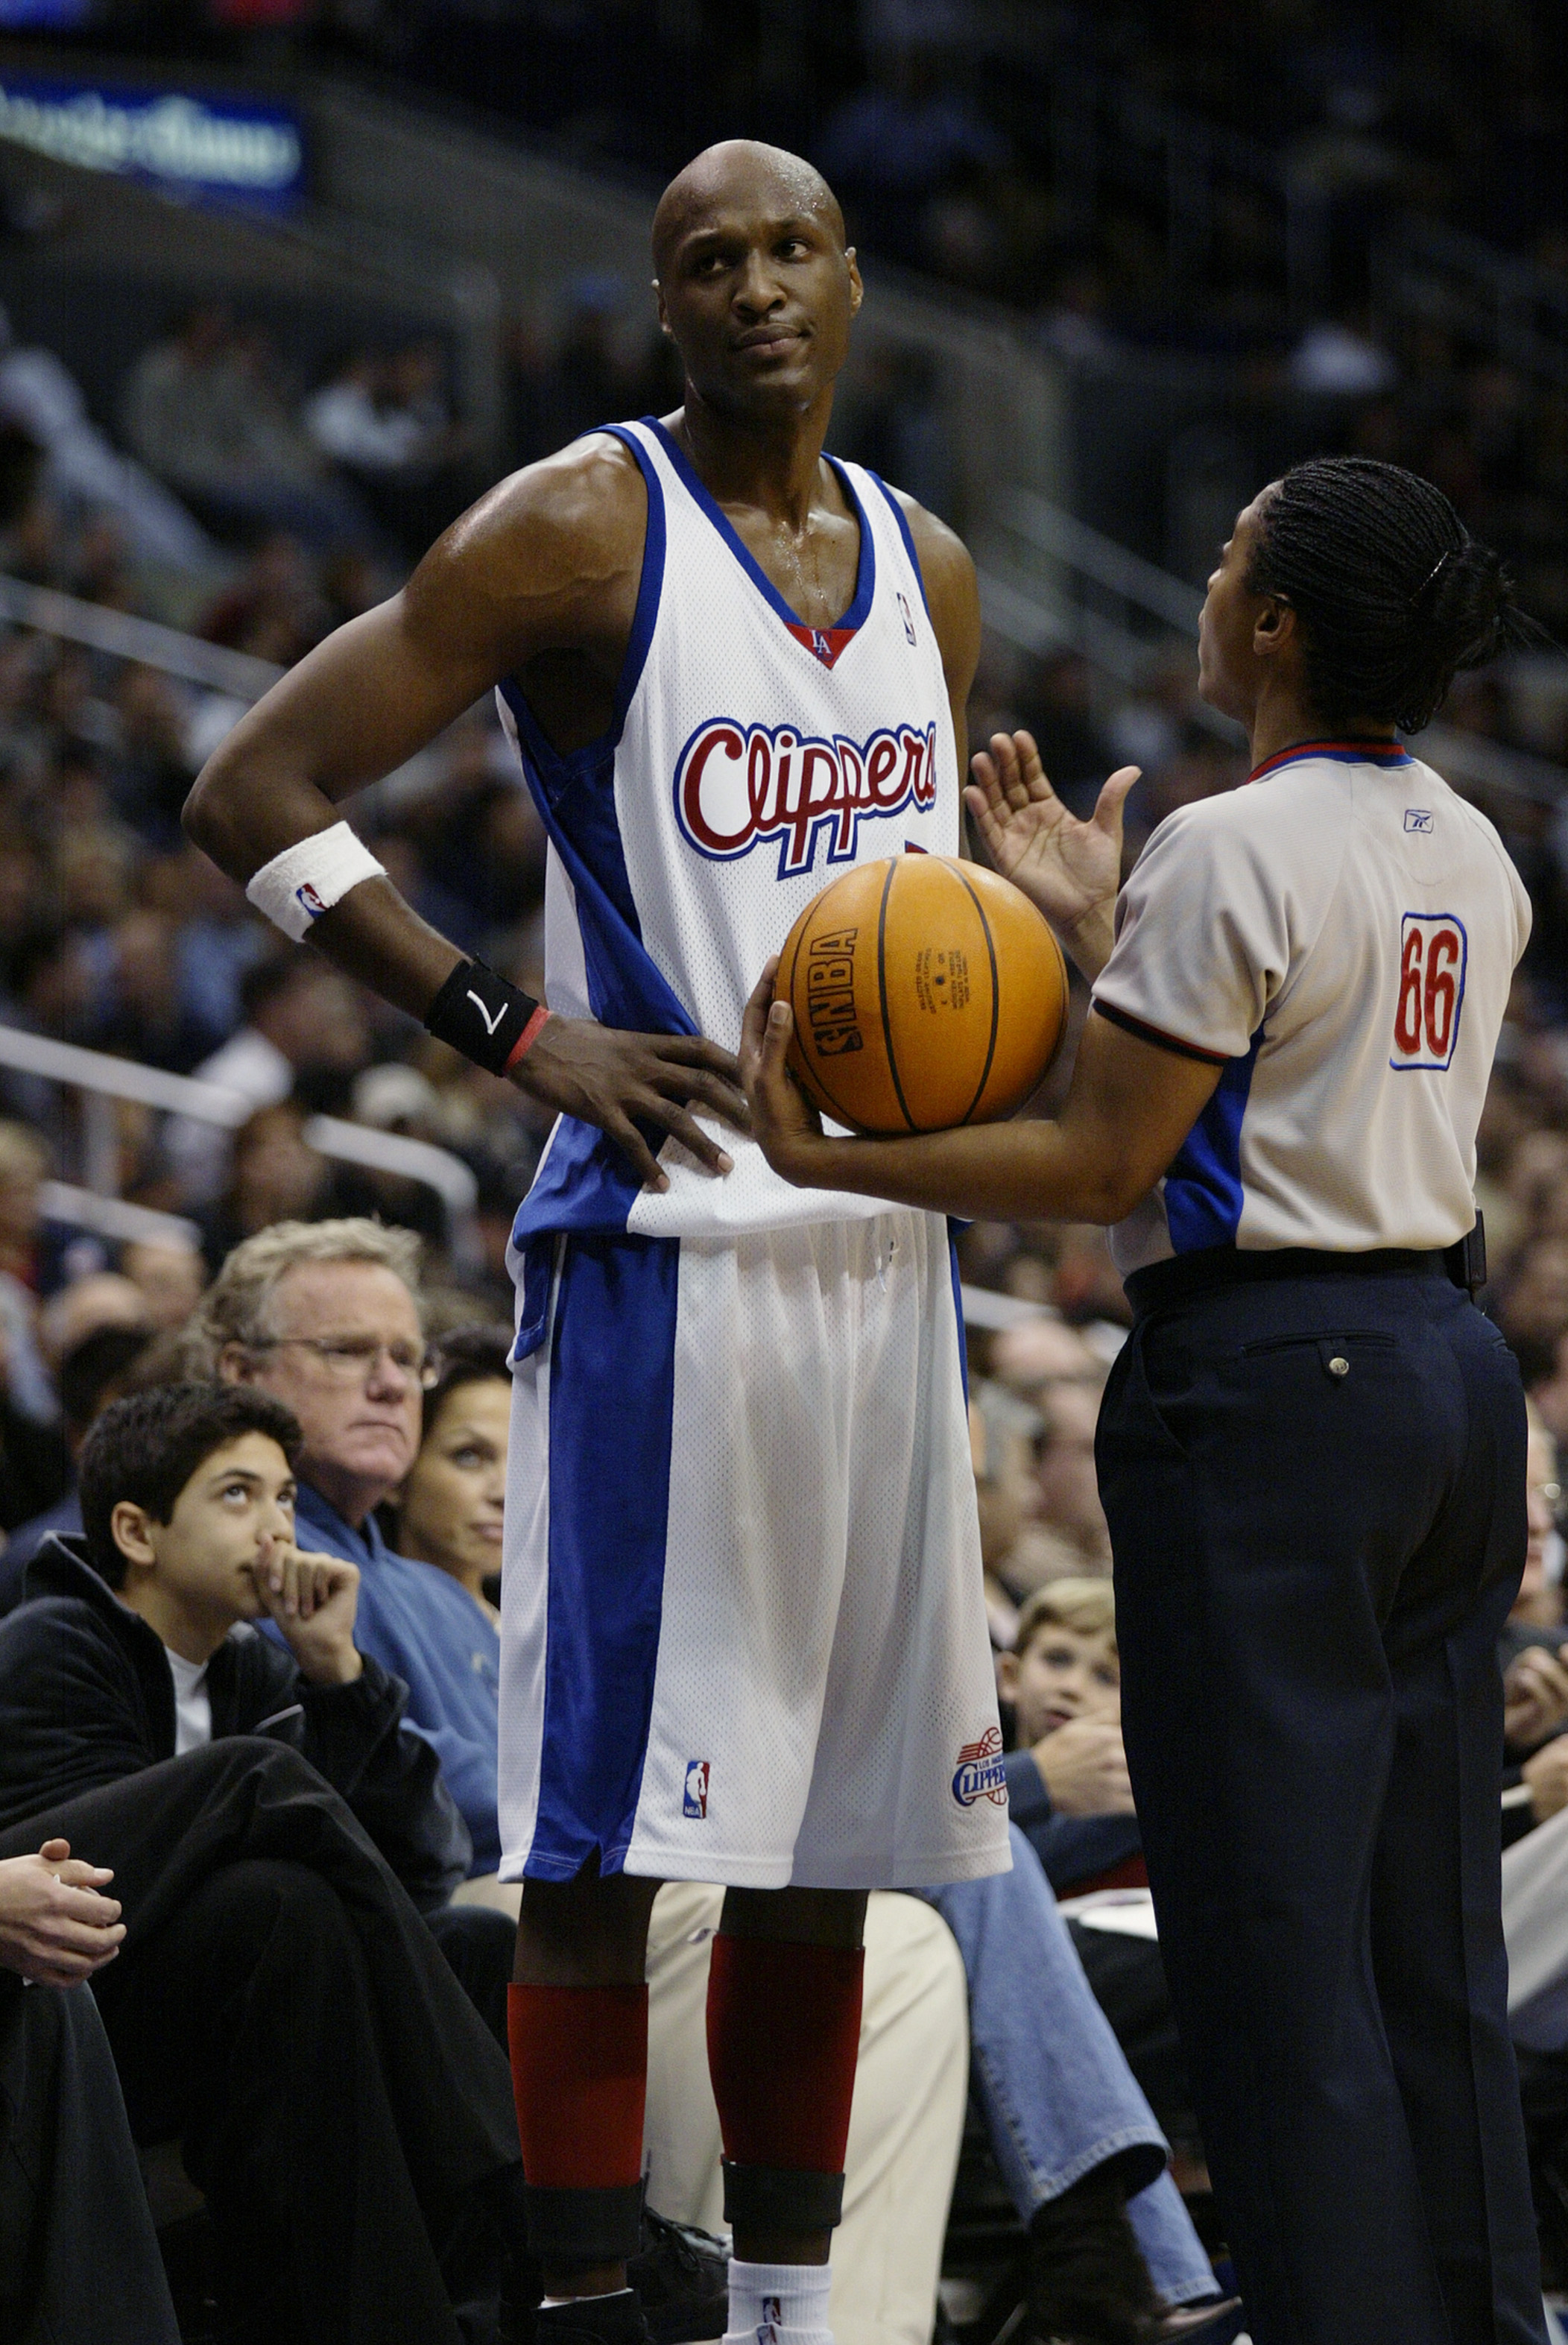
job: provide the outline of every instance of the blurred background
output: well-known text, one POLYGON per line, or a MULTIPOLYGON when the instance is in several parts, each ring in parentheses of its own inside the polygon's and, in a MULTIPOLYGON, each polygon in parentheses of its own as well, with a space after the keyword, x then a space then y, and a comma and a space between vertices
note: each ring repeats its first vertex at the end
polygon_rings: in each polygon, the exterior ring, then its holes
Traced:
MULTIPOLYGON (((61 1415, 54 1368, 97 1310, 177 1325, 229 1244, 281 1215, 377 1210, 430 1240, 437 1322, 505 1312, 503 1244, 542 1138, 526 1103, 309 956, 287 953, 178 831, 179 803, 209 749, 284 665, 395 587, 432 536, 488 482, 603 421, 676 405, 681 387, 653 323, 646 229, 662 180, 715 137, 758 134, 810 155, 844 198, 869 289, 830 444, 890 476, 965 533, 979 562, 987 634, 972 726, 1030 725, 1058 787, 1082 811, 1112 765, 1138 761, 1128 854, 1170 807, 1242 778, 1239 738, 1196 703, 1194 640, 1202 582, 1237 508, 1288 462, 1320 450, 1364 451, 1426 472, 1513 563, 1526 608, 1568 640, 1568 47, 1553 0, 0 0, 0 1225, 1 1527, 47 1502, 16 1482, 61 1415)), ((1418 747, 1497 822, 1536 907, 1482 1137, 1494 1311, 1551 1425, 1568 1431, 1568 659, 1547 647, 1465 680, 1418 747)), ((963 1243, 980 1394, 976 1442, 996 1603, 1105 1553, 1088 1455, 1097 1388, 1126 1315, 1101 1235, 1087 1229, 976 1226, 963 1243)), ((486 706, 352 810, 410 900, 457 941, 539 990, 543 837, 486 706)))

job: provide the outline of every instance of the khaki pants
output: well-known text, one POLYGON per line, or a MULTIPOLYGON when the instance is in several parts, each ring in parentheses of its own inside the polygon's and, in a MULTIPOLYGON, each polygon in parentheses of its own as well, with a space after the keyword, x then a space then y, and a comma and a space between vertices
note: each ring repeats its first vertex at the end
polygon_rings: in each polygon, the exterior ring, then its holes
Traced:
POLYGON ((1553 2052, 1568 2046, 1568 1812, 1565 1808, 1504 1850, 1502 1867, 1503 1930, 1509 1965, 1509 2024, 1513 2041, 1534 2051, 1553 2052))
MULTIPOLYGON (((914 1897, 878 1892, 868 1902, 863 2020, 848 2148, 844 2221, 835 2238, 830 2316, 836 2345, 929 2345, 942 2247, 966 2109, 968 2046, 966 1979, 957 1946, 941 1916, 914 1897)), ((719 1923, 723 1890, 679 1882, 665 1885, 655 1901, 649 1938, 650 2055, 644 2149, 649 2203, 668 2218, 722 2230, 721 2137, 706 2058, 705 2014, 710 1943, 719 1923)), ((517 1885, 478 1882, 467 1883, 459 1897, 517 1908, 517 1885)))

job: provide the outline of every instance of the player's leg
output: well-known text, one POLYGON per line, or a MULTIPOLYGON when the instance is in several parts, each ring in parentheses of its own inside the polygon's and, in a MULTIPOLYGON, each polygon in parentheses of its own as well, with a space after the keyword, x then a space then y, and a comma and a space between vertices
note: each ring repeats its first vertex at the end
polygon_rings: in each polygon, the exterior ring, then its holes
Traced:
POLYGON ((657 1879, 621 1870, 639 1802, 662 1624, 679 1247, 673 1242, 584 1238, 561 1243, 548 1277, 548 1311, 524 1264, 520 1322, 533 1345, 515 1373, 506 1508, 500 1784, 504 1877, 524 1880, 508 2028, 525 2177, 529 2248, 543 2271, 546 2328, 573 2334, 572 2303, 600 2299, 583 2331, 606 2340, 641 2335, 641 2310, 625 2284, 625 2263, 640 2250, 647 2015, 643 1949, 657 1879))
POLYGON ((831 1437, 815 1441, 818 1472, 839 1522, 836 1585, 826 1650, 818 1660, 809 1789, 794 1836, 792 1888, 731 1890, 711 1972, 710 2058, 726 2146, 726 2208, 736 2233, 730 2334, 738 2340, 775 2321, 790 2342, 827 2340, 828 2247, 838 2215, 860 2014, 863 1883, 918 1884, 1007 1867, 994 1682, 986 1639, 952 1274, 945 1225, 933 1216, 894 1213, 775 1239, 773 1264, 811 1304, 794 1321, 829 1339, 795 1376, 831 1437))
POLYGON ((728 2334, 751 2340, 773 2326, 779 2345, 826 2345, 831 2236, 842 2214, 845 2160, 860 2031, 866 1897, 864 1892, 788 1888, 776 1891, 729 1890, 713 1949, 708 2003, 709 2062, 724 2148, 725 2217, 734 2234, 728 2334))
POLYGON ((1397 1739, 1372 1880, 1372 1954, 1384 2022, 1408 2120, 1453 2345, 1522 2345, 1542 2336, 1538 2257, 1515 2061, 1507 2026, 1507 1974, 1500 1908, 1499 1800, 1503 1724, 1495 1643, 1517 1587, 1524 1553, 1524 1416, 1516 1367, 1498 1335, 1452 1289, 1439 1292, 1437 1326, 1453 1357, 1452 1411, 1461 1448, 1449 1499, 1404 1576, 1384 1635, 1396 1693, 1397 1739))
MULTIPOLYGON (((912 1896, 873 1893, 866 1912, 865 1991, 845 2170, 844 2218, 833 2238, 828 2320, 836 2345, 929 2345, 945 2229, 967 2100, 968 2025, 962 1960, 941 1916, 912 1896)), ((723 2144, 703 2046, 712 1945, 720 1925, 723 1892, 694 1883, 668 1883, 655 1903, 649 1937, 650 2064, 645 2145, 649 2201, 663 2214, 714 2233, 723 2229, 723 2144)))
POLYGON ((646 2080, 648 1999, 644 1975, 648 1922, 658 1882, 587 1869, 569 1883, 532 1881, 524 1885, 509 2007, 509 2037, 523 2158, 530 2248, 542 2268, 545 2302, 612 2298, 625 2292, 628 2334, 639 2333, 624 2267, 640 2247, 642 2199, 641 2168, 646 2080))

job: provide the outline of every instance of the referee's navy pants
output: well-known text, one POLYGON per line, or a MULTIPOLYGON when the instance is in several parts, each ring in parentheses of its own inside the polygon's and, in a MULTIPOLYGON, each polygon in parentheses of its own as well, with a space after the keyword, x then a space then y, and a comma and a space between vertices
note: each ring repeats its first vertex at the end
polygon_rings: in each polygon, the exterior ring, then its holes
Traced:
POLYGON ((1134 1274, 1135 1325, 1108 1386, 1097 1447, 1114 1550, 1126 1742, 1171 1993, 1190 2065, 1195 2103, 1257 2345, 1542 2345, 1544 2328, 1499 1912, 1502 1705, 1495 1641, 1520 1580, 1525 1545, 1525 1414, 1512 1355, 1434 1256, 1385 1256, 1351 1274, 1314 1254, 1261 1257, 1216 1253, 1134 1274))

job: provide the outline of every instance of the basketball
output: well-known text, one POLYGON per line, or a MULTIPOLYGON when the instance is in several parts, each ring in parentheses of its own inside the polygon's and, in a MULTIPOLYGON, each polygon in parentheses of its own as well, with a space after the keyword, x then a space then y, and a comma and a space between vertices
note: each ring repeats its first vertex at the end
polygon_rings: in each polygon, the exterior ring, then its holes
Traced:
POLYGON ((870 1134, 923 1132, 1004 1118, 1027 1099, 1051 1064, 1065 1030, 1069 990, 1064 958, 1046 920, 1017 888, 981 866, 918 853, 861 865, 830 883, 797 919, 783 949, 775 989, 794 1013, 788 1062, 812 1101, 826 1117, 870 1134))

